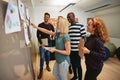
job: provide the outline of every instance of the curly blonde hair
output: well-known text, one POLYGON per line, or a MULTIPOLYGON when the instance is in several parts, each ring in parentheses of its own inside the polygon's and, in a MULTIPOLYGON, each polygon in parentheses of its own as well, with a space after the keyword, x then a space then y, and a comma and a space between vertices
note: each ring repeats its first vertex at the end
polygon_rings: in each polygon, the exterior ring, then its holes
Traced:
POLYGON ((101 18, 97 17, 95 18, 93 18, 94 24, 96 28, 95 33, 95 35, 101 38, 104 42, 105 43, 109 41, 109 37, 107 28, 104 22, 101 18))

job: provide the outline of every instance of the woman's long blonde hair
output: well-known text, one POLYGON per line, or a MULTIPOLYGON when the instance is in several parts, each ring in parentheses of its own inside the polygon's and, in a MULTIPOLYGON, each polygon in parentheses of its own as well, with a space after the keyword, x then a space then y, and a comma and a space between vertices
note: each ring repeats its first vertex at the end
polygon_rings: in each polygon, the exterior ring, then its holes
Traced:
POLYGON ((59 25, 60 32, 65 34, 68 33, 68 28, 70 24, 67 19, 63 18, 59 18, 58 23, 58 27, 59 25))
POLYGON ((93 21, 94 27, 96 27, 95 31, 95 35, 101 38, 104 42, 105 43, 109 41, 109 37, 107 28, 105 24, 101 18, 97 17, 92 19, 94 20, 93 21))

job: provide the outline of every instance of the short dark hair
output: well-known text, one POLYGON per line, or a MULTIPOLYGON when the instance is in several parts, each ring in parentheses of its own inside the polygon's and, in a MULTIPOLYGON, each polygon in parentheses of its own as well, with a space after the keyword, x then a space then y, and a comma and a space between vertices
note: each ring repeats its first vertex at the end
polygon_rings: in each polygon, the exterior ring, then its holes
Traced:
POLYGON ((44 14, 44 15, 48 15, 50 18, 50 14, 47 12, 45 13, 44 14))
POLYGON ((75 16, 76 15, 72 12, 69 12, 67 15, 67 16, 71 14, 72 14, 74 18, 75 16))

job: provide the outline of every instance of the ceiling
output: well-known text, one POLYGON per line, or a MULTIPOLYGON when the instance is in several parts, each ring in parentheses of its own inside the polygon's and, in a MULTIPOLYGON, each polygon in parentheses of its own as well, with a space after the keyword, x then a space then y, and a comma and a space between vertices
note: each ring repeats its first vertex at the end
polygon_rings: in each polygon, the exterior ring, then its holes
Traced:
MULTIPOLYGON (((26 5, 28 5, 28 7, 32 7, 30 6, 34 7, 47 6, 52 6, 56 7, 59 6, 63 6, 63 8, 64 8, 70 4, 71 3, 75 3, 75 5, 74 6, 84 10, 86 11, 90 11, 89 10, 103 7, 106 7, 106 5, 110 7, 111 6, 115 6, 119 5, 120 7, 120 0, 20 0, 26 5)), ((10 1, 8 0, 2 0, 5 1, 10 1)))
MULTIPOLYGON (((120 5, 120 0, 81 0, 80 2, 76 4, 76 7, 78 7, 84 10, 88 10, 98 8, 104 6, 104 5, 109 5, 111 8, 111 6, 115 6, 120 5)), ((106 6, 106 7, 107 7, 108 6, 106 6)))
POLYGON ((63 6, 63 8, 67 6, 71 3, 76 3, 74 6, 87 11, 87 10, 91 10, 92 9, 101 7, 106 5, 109 6, 107 5, 112 6, 120 5, 120 0, 21 0, 21 1, 29 6, 37 7, 44 6, 55 6, 55 7, 59 6, 63 6))

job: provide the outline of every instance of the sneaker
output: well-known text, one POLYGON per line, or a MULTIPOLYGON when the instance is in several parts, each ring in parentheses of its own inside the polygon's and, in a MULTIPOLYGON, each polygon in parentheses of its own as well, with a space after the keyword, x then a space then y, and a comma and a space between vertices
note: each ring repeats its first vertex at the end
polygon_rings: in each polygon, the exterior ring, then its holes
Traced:
POLYGON ((43 75, 43 71, 40 71, 39 76, 38 74, 38 79, 41 79, 43 75))
POLYGON ((71 80, 78 80, 77 77, 73 77, 71 80))
POLYGON ((47 64, 46 68, 50 73, 51 69, 50 68, 47 64))

